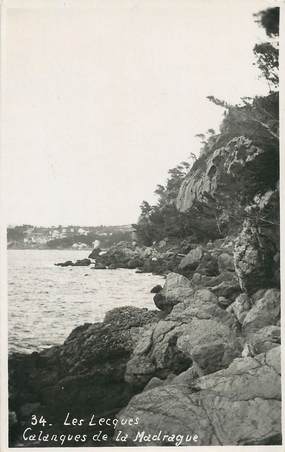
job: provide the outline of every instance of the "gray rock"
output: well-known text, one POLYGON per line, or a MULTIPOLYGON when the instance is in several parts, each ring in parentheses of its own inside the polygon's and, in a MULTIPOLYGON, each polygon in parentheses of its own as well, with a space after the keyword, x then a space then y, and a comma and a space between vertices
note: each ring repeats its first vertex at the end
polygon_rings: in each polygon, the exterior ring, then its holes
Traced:
POLYGON ((92 267, 90 268, 97 270, 106 269, 106 266, 101 263, 97 263, 92 267))
POLYGON ((233 276, 231 280, 225 280, 218 284, 213 286, 210 286, 212 291, 215 295, 219 297, 223 297, 229 300, 229 302, 233 302, 237 296, 241 291, 238 280, 235 274, 233 272, 232 274, 233 276))
POLYGON ((132 398, 127 407, 118 414, 119 420, 128 417, 139 417, 139 423, 137 427, 125 425, 118 427, 124 434, 128 434, 128 445, 137 446, 147 446, 178 445, 187 446, 196 444, 204 446, 215 445, 244 445, 281 444, 281 384, 279 371, 280 367, 280 346, 254 358, 238 358, 226 369, 196 379, 193 384, 179 384, 176 377, 170 384, 157 387, 149 390, 132 398), (197 444, 190 440, 190 435, 198 435, 197 444), (175 435, 174 442, 169 443, 169 438, 163 434, 175 435), (161 429, 162 434, 157 436, 161 429))
POLYGON ((234 317, 219 307, 217 298, 210 290, 204 289, 195 292, 192 297, 176 305, 165 319, 145 330, 140 339, 128 363, 125 377, 128 382, 134 385, 146 384, 153 377, 166 378, 169 373, 179 374, 195 364, 205 373, 213 372, 228 365, 233 359, 241 354, 241 346, 237 336, 236 321, 234 317))
POLYGON ((245 342, 244 347, 242 353, 242 357, 249 357, 247 356, 253 357, 260 353, 268 351, 275 347, 279 346, 281 341, 280 338, 280 328, 271 326, 272 330, 269 330, 270 327, 266 327, 263 329, 259 330, 259 332, 251 336, 249 340, 245 342))
POLYGON ((161 386, 165 383, 165 381, 156 377, 153 377, 147 384, 144 389, 143 391, 145 392, 146 391, 152 389, 156 387, 161 386))
POLYGON ((162 290, 162 286, 161 285, 157 285, 153 287, 150 292, 153 293, 158 293, 162 290))
POLYGON ((179 274, 175 273, 169 273, 166 278, 165 283, 162 290, 154 296, 154 301, 156 306, 163 311, 170 312, 173 306, 190 298, 193 294, 193 290, 191 286, 191 282, 185 277, 179 274))
POLYGON ((74 266, 89 266, 91 264, 91 260, 87 258, 85 259, 77 260, 74 264, 74 266))
POLYGON ((279 326, 269 325, 259 330, 255 333, 250 335, 245 345, 243 353, 245 356, 246 352, 246 348, 248 349, 247 353, 251 356, 254 356, 261 353, 266 352, 277 346, 279 346, 281 342, 281 330, 279 326))
MULTIPOLYGON (((211 276, 215 276, 219 274, 218 263, 217 259, 214 255, 207 252, 206 253, 205 251, 199 264, 195 271, 203 275, 211 276)), ((191 275, 194 272, 190 272, 191 275)))
POLYGON ((179 265, 179 270, 185 272, 190 271, 194 271, 198 266, 204 254, 204 249, 200 246, 199 246, 194 249, 191 250, 181 261, 179 265))
POLYGON ((75 264, 71 261, 69 260, 61 263, 57 263, 54 265, 64 267, 70 266, 72 266, 75 264))
POLYGON ((243 293, 242 292, 235 300, 227 309, 228 312, 233 313, 239 322, 241 324, 242 324, 248 312, 251 308, 252 306, 251 301, 247 294, 243 293))
POLYGON ((257 226, 253 224, 250 220, 246 220, 244 223, 243 229, 237 238, 235 243, 234 258, 235 269, 238 277, 241 289, 251 295, 252 294, 259 289, 270 286, 273 280, 274 275, 273 268, 273 260, 275 249, 270 240, 266 236, 262 236, 259 231, 257 226))
POLYGON ((258 330, 266 326, 271 325, 275 325, 280 317, 280 291, 277 289, 268 289, 262 298, 256 301, 252 307, 248 312, 245 317, 242 324, 243 331, 247 336, 251 333, 254 333, 258 330))
POLYGON ((219 272, 221 273, 225 271, 235 271, 234 264, 233 256, 227 253, 223 253, 218 256, 218 264, 219 272))

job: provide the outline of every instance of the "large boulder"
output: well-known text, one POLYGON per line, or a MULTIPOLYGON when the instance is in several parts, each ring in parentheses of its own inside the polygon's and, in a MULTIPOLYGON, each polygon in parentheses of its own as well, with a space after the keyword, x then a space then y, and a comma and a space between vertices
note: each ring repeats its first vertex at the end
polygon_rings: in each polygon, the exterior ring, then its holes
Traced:
POLYGON ((270 325, 276 325, 280 317, 280 291, 277 289, 268 289, 261 298, 254 302, 253 306, 251 308, 247 313, 243 321, 242 326, 244 334, 248 335, 255 332, 264 327, 270 325))
POLYGON ((179 274, 171 272, 167 275, 164 286, 161 291, 155 294, 154 298, 154 302, 157 307, 162 310, 166 312, 170 312, 172 310, 173 306, 191 297, 193 293, 193 290, 191 286, 191 282, 185 277, 179 274))
POLYGON ((218 264, 219 272, 221 273, 225 271, 235 271, 234 264, 233 255, 231 255, 225 252, 222 252, 218 257, 218 264))
POLYGON ((210 276, 202 275, 199 273, 194 273, 191 279, 191 284, 193 288, 208 288, 218 297, 222 297, 228 300, 226 306, 226 307, 234 301, 236 297, 241 291, 238 279, 235 273, 231 271, 224 271, 216 276, 210 276))
POLYGON ((202 247, 198 246, 190 251, 181 261, 179 265, 179 270, 184 271, 194 271, 198 266, 204 254, 204 251, 202 247))
POLYGON ((175 305, 169 315, 143 333, 127 365, 125 380, 134 385, 144 385, 154 376, 165 379, 170 373, 179 374, 195 364, 205 373, 213 372, 228 365, 235 357, 241 355, 241 346, 237 334, 237 325, 234 317, 218 306, 218 298, 210 291, 206 289, 197 291, 190 297, 175 305))
POLYGON ((227 309, 227 311, 235 315, 235 316, 241 325, 242 324, 244 319, 251 308, 252 307, 252 303, 248 295, 244 293, 241 293, 235 300, 227 309))
POLYGON ((180 273, 186 276, 192 276, 195 271, 200 274, 209 276, 213 276, 218 274, 218 265, 217 258, 208 252, 201 246, 196 246, 198 247, 192 249, 185 257, 183 257, 178 267, 180 273))
POLYGON ((126 437, 126 445, 133 446, 159 446, 174 445, 178 446, 243 445, 272 445, 281 444, 281 390, 280 347, 276 347, 265 354, 258 355, 254 358, 238 358, 226 369, 195 379, 190 385, 183 379, 179 382, 178 377, 168 384, 158 386, 132 398, 127 407, 118 414, 119 423, 114 436, 115 442, 120 430, 126 437), (139 418, 137 426, 122 425, 122 420, 128 418, 139 418))
POLYGON ((281 342, 281 327, 273 325, 269 325, 262 328, 255 333, 250 335, 247 342, 245 343, 242 355, 245 356, 254 356, 261 353, 266 352, 275 347, 279 346, 281 342))
POLYGON ((136 264, 141 264, 141 250, 137 247, 128 242, 123 241, 112 245, 106 252, 102 252, 96 249, 89 255, 89 258, 95 258, 97 264, 101 264, 107 267, 113 265, 117 268, 136 268, 136 264))

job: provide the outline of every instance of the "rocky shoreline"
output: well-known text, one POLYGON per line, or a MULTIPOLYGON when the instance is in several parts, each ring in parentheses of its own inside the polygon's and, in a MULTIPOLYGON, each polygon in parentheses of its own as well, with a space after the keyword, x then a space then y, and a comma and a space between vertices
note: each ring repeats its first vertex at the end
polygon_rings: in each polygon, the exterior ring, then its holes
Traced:
MULTIPOLYGON (((154 302, 158 310, 151 311, 127 306, 107 312, 104 322, 85 324, 75 329, 62 345, 29 355, 13 354, 9 360, 9 405, 11 414, 10 433, 11 445, 23 446, 40 445, 37 441, 23 441, 21 436, 32 414, 48 418, 53 425, 53 431, 62 434, 69 429, 61 425, 67 412, 86 420, 94 412, 96 419, 107 417, 111 419, 139 418, 139 426, 105 426, 101 429, 108 437, 108 441, 97 445, 164 445, 170 440, 155 438, 158 423, 168 433, 184 435, 181 445, 187 445, 186 438, 189 433, 198 435, 198 445, 231 444, 280 444, 281 438, 280 412, 281 408, 280 357, 280 293, 277 282, 259 279, 259 287, 253 287, 248 268, 241 265, 240 236, 234 240, 227 238, 193 248, 180 261, 177 272, 168 272, 163 288, 154 288, 154 302), (125 444, 115 441, 119 431, 127 439, 125 444), (138 432, 147 432, 144 440, 139 441, 138 432)), ((78 426, 73 428, 80 435, 86 428, 78 426)), ((252 278, 257 282, 255 266, 252 278)), ((85 446, 95 445, 86 440, 85 446)), ((87 433, 95 430, 89 427, 87 433)))

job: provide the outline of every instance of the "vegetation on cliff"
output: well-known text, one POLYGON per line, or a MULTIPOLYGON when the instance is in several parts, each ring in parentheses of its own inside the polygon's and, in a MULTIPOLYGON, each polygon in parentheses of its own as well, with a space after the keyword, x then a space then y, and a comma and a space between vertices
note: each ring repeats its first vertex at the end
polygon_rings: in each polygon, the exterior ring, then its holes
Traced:
POLYGON ((254 53, 261 76, 267 81, 269 93, 265 96, 243 97, 238 105, 233 105, 209 95, 208 100, 224 109, 224 118, 217 134, 210 128, 206 134, 198 134, 202 145, 199 157, 192 156, 192 164, 184 162, 169 171, 169 177, 165 186, 159 185, 155 191, 158 196, 157 204, 151 205, 145 201, 141 204, 141 215, 135 227, 140 242, 147 245, 167 237, 176 237, 181 238, 192 235, 195 240, 205 241, 225 236, 240 229, 244 218, 245 208, 254 201, 254 196, 276 189, 279 173, 279 102, 278 81, 279 52, 278 45, 279 23, 279 8, 271 8, 256 15, 256 21, 263 26, 270 41, 254 45, 254 53))

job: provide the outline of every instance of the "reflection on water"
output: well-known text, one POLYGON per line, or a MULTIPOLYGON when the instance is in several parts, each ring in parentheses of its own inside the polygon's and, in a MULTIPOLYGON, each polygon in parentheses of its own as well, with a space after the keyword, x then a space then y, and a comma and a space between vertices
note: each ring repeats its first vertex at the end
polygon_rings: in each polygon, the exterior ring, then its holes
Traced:
POLYGON ((83 323, 101 321, 107 311, 115 307, 127 305, 155 309, 150 291, 153 286, 164 282, 162 277, 149 274, 137 274, 132 270, 119 269, 115 270, 93 270, 88 267, 56 267, 54 263, 69 260, 81 259, 86 257, 86 251, 70 250, 8 250, 8 283, 9 333, 9 351, 28 352, 42 349, 49 346, 62 343, 73 328, 83 323))

